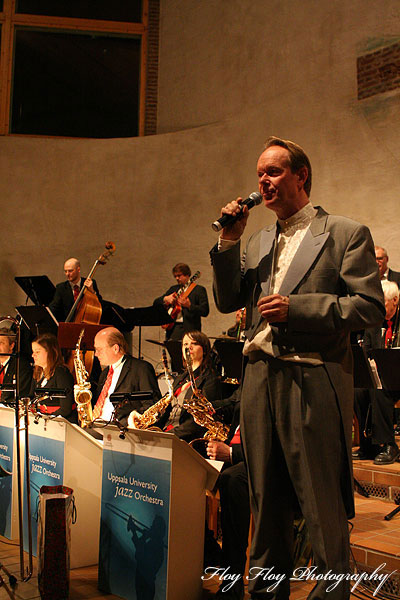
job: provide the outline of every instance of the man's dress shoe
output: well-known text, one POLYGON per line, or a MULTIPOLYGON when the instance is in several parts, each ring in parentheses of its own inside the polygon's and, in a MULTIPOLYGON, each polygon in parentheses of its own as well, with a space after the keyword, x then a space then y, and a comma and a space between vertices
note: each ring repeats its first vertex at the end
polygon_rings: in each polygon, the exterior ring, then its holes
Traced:
POLYGON ((358 450, 352 451, 352 456, 353 460, 367 460, 368 458, 367 454, 360 448, 358 450))
POLYGON ((400 451, 396 444, 386 444, 378 455, 374 458, 374 464, 381 465, 388 465, 394 463, 399 455, 400 451))

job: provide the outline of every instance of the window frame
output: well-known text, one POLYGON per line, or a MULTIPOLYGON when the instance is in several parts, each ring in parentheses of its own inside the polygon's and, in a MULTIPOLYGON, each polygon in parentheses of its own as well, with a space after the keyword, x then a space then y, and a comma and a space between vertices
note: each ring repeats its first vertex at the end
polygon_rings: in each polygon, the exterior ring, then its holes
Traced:
POLYGON ((0 12, 1 41, 0 62, 0 135, 35 137, 65 137, 63 136, 35 135, 16 133, 10 133, 10 118, 13 75, 13 66, 15 31, 17 27, 25 27, 67 31, 69 30, 98 33, 112 33, 139 36, 141 51, 139 84, 140 88, 139 95, 139 109, 138 136, 145 135, 146 78, 147 70, 148 30, 149 27, 148 10, 149 0, 142 0, 142 23, 132 23, 116 21, 104 21, 96 19, 89 19, 58 17, 53 17, 38 15, 19 14, 15 12, 16 0, 3 0, 3 12, 0 12))

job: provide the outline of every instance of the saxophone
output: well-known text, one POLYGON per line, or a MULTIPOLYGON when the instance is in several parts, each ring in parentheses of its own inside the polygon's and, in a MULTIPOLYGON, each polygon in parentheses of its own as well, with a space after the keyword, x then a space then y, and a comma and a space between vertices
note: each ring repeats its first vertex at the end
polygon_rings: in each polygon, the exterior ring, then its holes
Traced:
POLYGON ((93 416, 91 400, 92 400, 92 394, 90 390, 90 383, 87 381, 88 373, 82 360, 80 346, 82 338, 84 334, 84 329, 82 329, 78 338, 74 355, 74 363, 76 379, 77 383, 74 386, 74 396, 77 407, 78 417, 79 423, 82 428, 86 428, 91 426, 93 421, 93 416))
POLYGON ((128 422, 128 426, 140 429, 150 429, 154 431, 161 431, 161 429, 157 427, 153 427, 154 423, 162 416, 174 397, 173 388, 173 378, 169 370, 166 350, 162 349, 162 358, 165 375, 168 387, 168 391, 161 399, 151 406, 142 414, 138 415, 133 412, 129 415, 128 422))
POLYGON ((193 373, 192 359, 189 348, 185 348, 185 359, 193 394, 192 399, 184 401, 183 406, 193 417, 194 421, 199 425, 207 429, 202 439, 209 440, 225 441, 228 436, 229 428, 220 421, 216 421, 214 417, 215 411, 212 405, 197 387, 193 373))

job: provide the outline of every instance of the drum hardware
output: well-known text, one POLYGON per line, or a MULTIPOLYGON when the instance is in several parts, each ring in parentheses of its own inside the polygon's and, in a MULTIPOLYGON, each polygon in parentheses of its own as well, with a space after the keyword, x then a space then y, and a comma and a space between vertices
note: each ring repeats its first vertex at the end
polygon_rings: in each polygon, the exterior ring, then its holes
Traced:
POLYGON ((146 339, 146 341, 151 343, 157 345, 165 347, 165 343, 150 339, 146 339))

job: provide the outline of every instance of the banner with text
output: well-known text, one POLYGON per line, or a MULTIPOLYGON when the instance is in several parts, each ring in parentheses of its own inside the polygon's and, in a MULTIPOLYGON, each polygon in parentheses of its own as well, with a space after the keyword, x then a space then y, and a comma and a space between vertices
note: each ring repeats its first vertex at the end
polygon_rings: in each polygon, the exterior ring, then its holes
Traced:
POLYGON ((12 497, 13 465, 13 449, 14 427, 0 426, 0 535, 10 539, 11 537, 12 511, 12 497))
MULTIPOLYGON (((62 485, 64 473, 64 458, 65 424, 60 427, 51 427, 51 433, 48 429, 44 433, 47 437, 30 433, 29 440, 29 452, 30 486, 31 501, 33 553, 36 557, 37 545, 37 514, 38 498, 40 489, 43 485, 47 486, 62 485)), ((24 511, 24 548, 27 552, 28 538, 28 534, 27 511, 24 511)), ((25 502, 27 501, 26 484, 26 476, 24 482, 24 496, 25 502)))
POLYGON ((128 600, 165 600, 167 592, 167 576, 171 465, 172 448, 152 448, 149 456, 146 451, 146 445, 134 442, 130 439, 120 440, 116 432, 104 438, 99 567, 99 588, 128 600))

